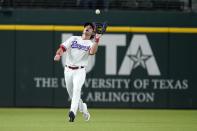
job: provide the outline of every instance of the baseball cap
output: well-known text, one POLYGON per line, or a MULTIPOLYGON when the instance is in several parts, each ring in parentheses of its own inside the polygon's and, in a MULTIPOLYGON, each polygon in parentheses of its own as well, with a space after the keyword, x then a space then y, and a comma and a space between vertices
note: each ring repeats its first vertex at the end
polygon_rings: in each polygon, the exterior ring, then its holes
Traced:
POLYGON ((89 24, 93 29, 94 31, 95 27, 94 24, 90 22, 86 22, 84 25, 84 27, 88 26, 89 24))

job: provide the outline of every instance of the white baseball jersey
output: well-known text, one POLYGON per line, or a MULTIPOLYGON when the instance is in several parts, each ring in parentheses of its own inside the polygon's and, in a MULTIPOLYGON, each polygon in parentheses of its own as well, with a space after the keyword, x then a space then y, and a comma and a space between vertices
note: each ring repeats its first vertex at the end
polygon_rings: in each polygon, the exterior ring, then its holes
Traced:
POLYGON ((90 40, 83 40, 81 36, 72 36, 68 39, 63 43, 62 42, 62 46, 64 46, 66 50, 66 57, 65 64, 69 66, 87 66, 88 64, 89 51, 93 44, 94 43, 90 40))

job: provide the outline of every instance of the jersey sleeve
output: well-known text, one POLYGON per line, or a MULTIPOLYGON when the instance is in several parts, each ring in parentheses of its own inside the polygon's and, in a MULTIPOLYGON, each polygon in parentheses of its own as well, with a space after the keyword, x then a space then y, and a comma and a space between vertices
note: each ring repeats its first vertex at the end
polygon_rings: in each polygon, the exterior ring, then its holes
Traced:
POLYGON ((61 44, 61 46, 62 46, 66 49, 70 48, 73 37, 72 35, 71 37, 66 40, 66 41, 61 44))

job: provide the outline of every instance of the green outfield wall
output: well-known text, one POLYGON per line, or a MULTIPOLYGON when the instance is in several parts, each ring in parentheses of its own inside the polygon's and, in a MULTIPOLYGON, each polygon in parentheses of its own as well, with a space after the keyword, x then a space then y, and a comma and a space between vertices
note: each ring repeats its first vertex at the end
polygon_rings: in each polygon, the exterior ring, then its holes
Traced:
POLYGON ((98 51, 96 55, 90 57, 90 62, 87 71, 87 77, 84 85, 82 89, 82 97, 89 107, 124 108, 197 108, 197 83, 196 79, 197 69, 197 64, 196 60, 197 52, 197 14, 192 12, 157 12, 115 11, 101 12, 101 15, 95 15, 94 11, 80 10, 46 10, 4 9, 0 11, 0 38, 1 42, 0 55, 1 62, 0 67, 0 107, 68 107, 70 104, 63 75, 64 63, 65 59, 63 55, 61 62, 55 63, 53 59, 55 52, 59 45, 69 37, 73 35, 81 35, 83 28, 82 24, 88 21, 101 22, 107 21, 109 27, 100 42, 98 51))

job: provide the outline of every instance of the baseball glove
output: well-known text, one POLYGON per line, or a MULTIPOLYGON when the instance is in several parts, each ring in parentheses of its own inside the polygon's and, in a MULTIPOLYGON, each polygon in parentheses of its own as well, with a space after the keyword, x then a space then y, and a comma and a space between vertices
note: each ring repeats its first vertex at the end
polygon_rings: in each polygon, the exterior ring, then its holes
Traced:
POLYGON ((106 22, 102 23, 98 23, 94 22, 95 28, 95 32, 98 34, 102 34, 106 32, 107 27, 107 23, 106 22))

